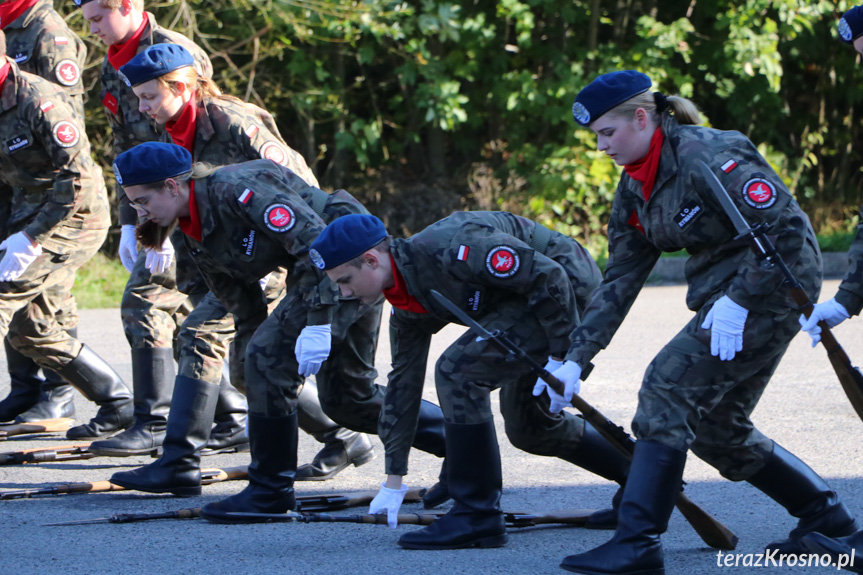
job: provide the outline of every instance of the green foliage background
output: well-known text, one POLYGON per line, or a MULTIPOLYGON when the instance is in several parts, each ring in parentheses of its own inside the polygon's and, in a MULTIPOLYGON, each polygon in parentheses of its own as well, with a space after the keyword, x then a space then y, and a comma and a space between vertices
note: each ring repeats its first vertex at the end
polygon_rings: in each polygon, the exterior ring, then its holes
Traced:
MULTIPOLYGON (((652 76, 657 90, 694 99, 714 127, 740 130, 753 140, 781 174, 822 233, 847 231, 855 225, 863 186, 860 123, 854 112, 863 97, 863 71, 852 47, 840 42, 835 31, 839 16, 853 4, 845 1, 761 0, 476 0, 469 2, 441 0, 207 0, 146 3, 161 24, 192 37, 211 54, 220 88, 271 110, 289 144, 304 154, 327 189, 344 187, 362 199, 398 234, 410 234, 455 209, 506 209, 529 216, 581 240, 600 256, 604 248, 604 226, 620 169, 596 150, 593 134, 576 128, 569 111, 576 92, 597 74, 634 67, 652 76)), ((106 49, 84 33, 85 24, 71 2, 62 2, 70 22, 89 42, 90 62, 85 75, 89 87, 88 132, 104 166, 110 166, 108 132, 99 102, 98 68, 106 49)))

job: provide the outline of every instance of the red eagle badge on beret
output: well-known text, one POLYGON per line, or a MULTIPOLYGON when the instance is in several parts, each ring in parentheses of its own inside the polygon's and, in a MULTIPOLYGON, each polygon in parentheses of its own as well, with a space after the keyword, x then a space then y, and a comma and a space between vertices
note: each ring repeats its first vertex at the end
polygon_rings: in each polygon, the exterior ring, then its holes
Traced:
POLYGON ((267 227, 276 232, 282 233, 291 229, 295 223, 295 215, 292 209, 288 206, 284 204, 274 204, 267 208, 264 215, 264 220, 267 227))
POLYGON ((520 259, 515 250, 507 246, 497 246, 489 251, 486 257, 486 266, 489 272, 494 276, 500 278, 508 278, 514 275, 518 271, 520 264, 520 259))
POLYGON ((76 85, 80 78, 80 71, 77 63, 70 59, 64 59, 57 63, 54 70, 55 75, 59 83, 67 87, 76 85))
POLYGON ((64 148, 74 147, 78 142, 80 138, 80 133, 77 127, 72 123, 68 121, 61 121, 54 125, 52 130, 54 139, 57 144, 64 148))
POLYGON ((261 158, 270 160, 280 165, 285 166, 287 165, 287 155, 282 147, 274 141, 269 141, 261 148, 261 158))
POLYGON ((743 200, 750 206, 757 209, 766 209, 774 205, 777 199, 777 193, 775 187, 770 181, 759 178, 755 178, 746 182, 743 187, 743 200))

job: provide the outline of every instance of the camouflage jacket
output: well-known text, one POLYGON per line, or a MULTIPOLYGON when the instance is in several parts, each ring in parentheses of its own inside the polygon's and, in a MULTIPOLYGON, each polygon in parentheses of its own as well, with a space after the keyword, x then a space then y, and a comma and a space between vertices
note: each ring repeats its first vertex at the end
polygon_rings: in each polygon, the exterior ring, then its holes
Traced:
MULTIPOLYGON (((231 98, 217 97, 204 99, 197 104, 196 131, 193 157, 194 161, 218 166, 259 159, 268 159, 290 169, 311 186, 318 186, 318 181, 300 154, 285 144, 270 113, 255 105, 231 98)), ((173 142, 166 130, 161 137, 162 141, 173 142)))
POLYGON ((308 259, 309 246, 330 220, 351 213, 367 213, 360 203, 344 191, 329 194, 306 183, 293 172, 268 160, 257 160, 224 167, 204 178, 195 180, 194 194, 202 229, 201 242, 185 235, 186 246, 212 292, 234 316, 237 333, 235 347, 243 351, 248 340, 267 315, 267 306, 257 280, 280 267, 289 270, 288 289, 299 290, 308 311, 307 325, 331 324, 333 309, 338 301, 338 288, 308 259))
MULTIPOLYGON (((113 146, 115 155, 127 150, 134 146, 145 142, 158 140, 163 128, 157 128, 148 115, 138 112, 139 100, 130 87, 105 57, 101 69, 101 86, 100 99, 109 122, 113 136, 113 146)), ((181 45, 195 57, 196 68, 199 73, 208 77, 212 77, 212 65, 207 55, 197 45, 181 34, 160 27, 151 13, 144 13, 149 23, 140 39, 138 54, 153 44, 170 43, 181 45)), ((118 192, 120 207, 120 225, 136 224, 137 214, 120 188, 118 192)))
MULTIPOLYGON (((405 475, 407 468, 407 461, 417 422, 431 336, 448 323, 461 323, 429 294, 434 288, 480 322, 485 314, 509 302, 517 303, 543 327, 551 352, 562 353, 569 349, 572 331, 579 320, 579 309, 601 281, 600 272, 590 255, 576 242, 525 218, 504 212, 456 212, 408 239, 393 239, 391 254, 408 290, 429 313, 413 313, 394 307, 390 322, 392 364, 381 421, 380 436, 386 447, 387 474, 405 475), (580 257, 574 269, 567 269, 543 253, 551 236, 574 244, 580 257), (583 287, 582 293, 577 293, 573 286, 576 282, 583 287)), ((513 323, 523 321, 523 317, 512 317, 513 323)))
POLYGON ((860 221, 857 227, 857 233, 849 251, 849 266, 836 294, 835 299, 852 315, 859 315, 863 306, 863 208, 861 208, 860 221))
POLYGON ((85 65, 87 51, 84 43, 77 34, 70 29, 61 15, 54 10, 52 0, 38 0, 33 6, 4 28, 7 46, 7 53, 19 66, 21 70, 34 74, 64 87, 71 96, 78 116, 83 119, 85 91, 81 79, 81 71, 85 65))
POLYGON ((750 225, 763 225, 779 252, 805 287, 820 287, 821 269, 799 264, 798 259, 807 242, 817 247, 813 231, 806 216, 778 176, 748 139, 737 131, 723 131, 696 126, 681 126, 667 113, 661 127, 665 135, 656 181, 649 199, 645 201, 640 184, 624 172, 617 189, 608 228, 609 256, 604 279, 576 332, 574 345, 567 357, 583 366, 601 349, 606 347, 626 315, 661 253, 687 250, 689 257, 684 267, 688 285, 687 306, 694 312, 710 301, 712 295, 723 292, 739 305, 756 312, 785 311, 794 306, 780 270, 763 267, 746 239, 735 240, 737 233, 700 173, 697 161, 702 160, 712 169, 750 225))
POLYGON ((12 212, 8 225, 10 234, 22 230, 48 250, 61 253, 67 249, 55 244, 50 237, 59 225, 90 229, 103 229, 111 225, 101 170, 91 159, 89 143, 81 120, 73 110, 67 94, 59 87, 37 76, 23 72, 8 58, 12 66, 0 94, 0 133, 4 134, 0 160, 0 179, 13 189, 12 212))

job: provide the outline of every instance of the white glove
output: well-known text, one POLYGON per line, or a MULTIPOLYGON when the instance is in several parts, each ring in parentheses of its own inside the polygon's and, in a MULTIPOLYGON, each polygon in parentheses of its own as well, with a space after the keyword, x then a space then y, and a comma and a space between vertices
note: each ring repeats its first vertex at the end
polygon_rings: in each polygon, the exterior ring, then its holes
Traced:
POLYGON ((165 272, 169 267, 174 257, 175 251, 171 242, 170 238, 166 238, 160 249, 146 248, 146 268, 153 274, 159 274, 165 272))
POLYGON ((121 235, 118 252, 121 262, 126 269, 131 273, 138 255, 136 233, 136 226, 131 224, 121 226, 121 235))
POLYGON ((11 235, 0 244, 0 250, 6 250, 0 261, 0 281, 13 281, 19 278, 24 272, 37 258, 42 253, 42 249, 41 245, 33 246, 28 236, 22 231, 11 235))
POLYGON ((397 526, 397 518, 400 507, 409 488, 404 484, 398 490, 385 487, 386 483, 382 483, 381 488, 370 504, 369 510, 369 514, 378 514, 383 512, 387 512, 387 522, 390 528, 395 529, 397 526))
POLYGON ((749 311, 737 304, 725 294, 714 303, 701 326, 702 329, 711 329, 711 354, 718 357, 724 361, 733 359, 737 352, 741 351, 743 346, 743 333, 746 319, 749 311))
POLYGON ((815 305, 808 320, 802 313, 799 319, 802 331, 806 331, 812 341, 812 347, 815 347, 821 339, 821 334, 822 330, 818 323, 820 321, 824 321, 830 329, 841 323, 850 316, 844 306, 832 299, 815 305))
POLYGON ((580 391, 580 379, 582 368, 575 362, 569 361, 561 362, 550 358, 545 367, 555 377, 561 381, 564 385, 564 394, 561 395, 555 392, 545 381, 538 379, 532 391, 533 396, 540 396, 544 389, 551 400, 549 410, 552 413, 558 413, 566 407, 570 406, 573 395, 580 391))
POLYGON ((272 272, 259 279, 259 283, 261 290, 265 292, 271 276, 272 272))
POLYGON ((331 325, 324 325, 306 326, 300 333, 295 346, 295 353, 299 366, 299 374, 305 376, 317 374, 323 362, 328 358, 331 348, 331 325))

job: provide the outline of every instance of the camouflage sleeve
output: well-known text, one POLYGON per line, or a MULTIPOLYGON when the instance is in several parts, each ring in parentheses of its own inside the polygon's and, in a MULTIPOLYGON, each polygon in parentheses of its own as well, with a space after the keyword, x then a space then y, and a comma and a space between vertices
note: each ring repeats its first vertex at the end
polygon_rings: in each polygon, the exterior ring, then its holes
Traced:
POLYGON ((43 147, 54 168, 54 181, 52 186, 46 193, 46 199, 41 209, 34 219, 28 223, 24 230, 34 241, 41 243, 50 235, 53 228, 73 215, 76 210, 76 206, 81 200, 81 177, 87 170, 87 165, 90 161, 88 140, 76 116, 61 94, 52 95, 51 101, 43 100, 40 106, 28 107, 26 114, 34 135, 43 147))
POLYGON ((315 187, 320 187, 317 179, 301 154, 287 145, 281 135, 271 114, 265 110, 255 106, 259 120, 263 128, 252 139, 251 144, 253 148, 257 150, 261 158, 268 159, 291 170, 308 184, 315 187))
MULTIPOLYGON (((711 158, 707 161, 750 226, 762 225, 779 253, 790 267, 796 262, 803 247, 809 224, 800 212, 780 178, 769 166, 751 142, 740 136, 734 145, 718 151, 712 150, 711 158)), ((760 256, 753 250, 748 249, 726 291, 726 295, 742 307, 752 310, 761 307, 766 297, 774 293, 786 279, 779 268, 762 266, 760 256)), ((692 187, 706 192, 702 195, 721 212, 722 208, 709 191, 701 173, 688 163, 680 168, 688 172, 692 187)))
POLYGON ((57 16, 59 23, 47 19, 39 37, 36 46, 38 50, 36 66, 36 74, 67 89, 72 94, 82 99, 84 91, 81 75, 82 66, 86 63, 86 48, 82 41, 69 29, 61 19, 57 16))
POLYGON ((848 253, 849 266, 836 294, 835 299, 852 315, 859 315, 863 306, 863 208, 861 208, 861 216, 857 228, 857 233, 848 253))
POLYGON ((406 475, 408 471, 408 460, 416 431, 421 403, 431 337, 443 327, 444 323, 426 314, 416 314, 395 309, 390 319, 390 340, 392 359, 392 369, 389 375, 384 402, 379 419, 378 434, 385 447, 385 472, 390 475, 406 475))
POLYGON ((585 367, 597 353, 608 345, 626 316, 660 255, 660 251, 647 241, 642 232, 631 223, 632 213, 621 200, 619 191, 615 198, 608 230, 609 256, 603 280, 588 304, 581 324, 573 331, 571 346, 565 358, 585 367))

